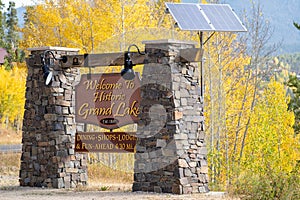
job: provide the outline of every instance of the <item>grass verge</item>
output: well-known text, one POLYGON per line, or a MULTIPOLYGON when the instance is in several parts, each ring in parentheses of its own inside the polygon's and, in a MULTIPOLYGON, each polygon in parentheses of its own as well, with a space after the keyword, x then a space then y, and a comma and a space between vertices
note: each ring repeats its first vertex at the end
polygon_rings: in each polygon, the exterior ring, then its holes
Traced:
MULTIPOLYGON (((79 187, 75 189, 78 191, 131 191, 131 185, 133 181, 133 172, 125 172, 113 169, 100 163, 94 163, 92 164, 88 164, 88 176, 89 178, 87 187, 79 187)), ((19 184, 18 179, 20 167, 20 159, 21 153, 0 153, 0 190, 6 190, 11 187, 17 187, 19 184)))
POLYGON ((22 132, 17 132, 11 129, 6 129, 2 128, 1 124, 0 127, 0 145, 3 144, 21 144, 22 138, 22 132))

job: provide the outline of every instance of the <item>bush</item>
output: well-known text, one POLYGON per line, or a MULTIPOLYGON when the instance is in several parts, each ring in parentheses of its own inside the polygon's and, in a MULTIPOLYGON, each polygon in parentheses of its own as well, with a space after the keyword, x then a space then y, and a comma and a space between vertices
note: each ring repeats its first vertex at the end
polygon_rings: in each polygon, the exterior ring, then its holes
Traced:
POLYGON ((300 178, 299 174, 300 170, 299 169, 300 163, 298 163, 292 172, 276 172, 269 170, 264 173, 254 174, 251 172, 246 172, 238 178, 238 180, 234 187, 232 192, 239 195, 241 199, 262 200, 300 200, 300 178))

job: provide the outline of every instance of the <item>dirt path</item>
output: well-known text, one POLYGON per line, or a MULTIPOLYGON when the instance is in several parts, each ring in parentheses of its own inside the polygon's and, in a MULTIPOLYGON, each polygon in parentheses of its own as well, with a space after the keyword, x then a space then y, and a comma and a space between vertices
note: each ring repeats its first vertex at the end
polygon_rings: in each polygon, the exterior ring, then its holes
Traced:
POLYGON ((16 188, 11 188, 4 190, 0 190, 1 200, 30 200, 34 199, 43 200, 57 200, 61 199, 66 200, 94 200, 98 199, 105 200, 115 200, 119 199, 126 200, 167 200, 181 200, 185 199, 192 200, 211 200, 215 199, 218 200, 229 199, 221 194, 216 193, 185 195, 161 194, 154 193, 134 192, 125 192, 119 191, 121 192, 111 191, 88 191, 80 192, 72 190, 45 189, 37 188, 32 188, 14 187, 16 188))
POLYGON ((106 191, 99 191, 100 187, 90 186, 81 188, 73 189, 55 189, 43 188, 21 187, 18 186, 18 177, 10 176, 0 176, 0 199, 3 200, 60 200, 68 200, 120 200, 118 199, 125 200, 227 200, 232 199, 225 196, 224 193, 212 192, 205 194, 180 195, 166 194, 151 193, 141 192, 131 192, 131 184, 112 184, 106 183, 104 184, 110 188, 106 191))

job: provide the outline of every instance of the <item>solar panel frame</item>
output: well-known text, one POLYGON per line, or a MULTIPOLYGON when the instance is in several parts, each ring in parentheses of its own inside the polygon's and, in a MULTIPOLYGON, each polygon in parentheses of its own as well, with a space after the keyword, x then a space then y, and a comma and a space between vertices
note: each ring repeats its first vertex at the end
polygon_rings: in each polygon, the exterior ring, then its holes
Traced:
POLYGON ((233 10, 228 4, 205 4, 183 3, 164 3, 181 30, 198 31, 205 31, 228 32, 246 32, 247 30, 233 10))

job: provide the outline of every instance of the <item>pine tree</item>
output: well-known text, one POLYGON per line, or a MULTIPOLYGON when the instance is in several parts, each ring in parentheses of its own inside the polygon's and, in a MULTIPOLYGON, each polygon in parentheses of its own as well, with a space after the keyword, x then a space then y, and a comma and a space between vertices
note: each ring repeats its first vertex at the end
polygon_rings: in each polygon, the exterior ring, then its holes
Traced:
POLYGON ((17 11, 15 7, 15 2, 9 2, 9 6, 7 10, 6 17, 7 15, 6 24, 7 32, 6 37, 7 47, 10 49, 14 49, 17 47, 17 43, 19 39, 18 33, 17 30, 18 20, 17 15, 17 11))
POLYGON ((5 35, 5 45, 6 49, 9 54, 9 55, 6 59, 7 62, 5 63, 6 69, 11 69, 13 65, 11 64, 14 62, 22 62, 24 58, 25 55, 23 51, 18 48, 19 38, 18 26, 18 22, 17 11, 15 7, 15 2, 10 1, 12 2, 9 2, 9 6, 6 13, 5 14, 5 30, 6 28, 5 35))
POLYGON ((0 47, 5 47, 5 27, 3 26, 5 23, 5 16, 3 12, 4 6, 4 5, 1 0, 0 1, 0 47))
POLYGON ((288 109, 294 112, 295 118, 295 123, 293 127, 296 135, 300 133, 300 81, 297 76, 292 75, 291 74, 287 83, 286 83, 289 88, 291 92, 291 97, 290 101, 288 105, 288 109))
POLYGON ((294 26, 299 30, 300 30, 300 24, 296 23, 298 22, 293 22, 294 26))
MULTIPOLYGON (((290 75, 289 79, 286 84, 289 88, 290 89, 291 99, 288 105, 289 110, 293 111, 295 116, 295 123, 293 127, 294 127, 295 134, 299 134, 300 132, 300 81, 298 78, 298 76, 292 75, 290 75)), ((294 26, 299 30, 300 30, 300 26, 298 23, 294 22, 293 21, 294 26)))

